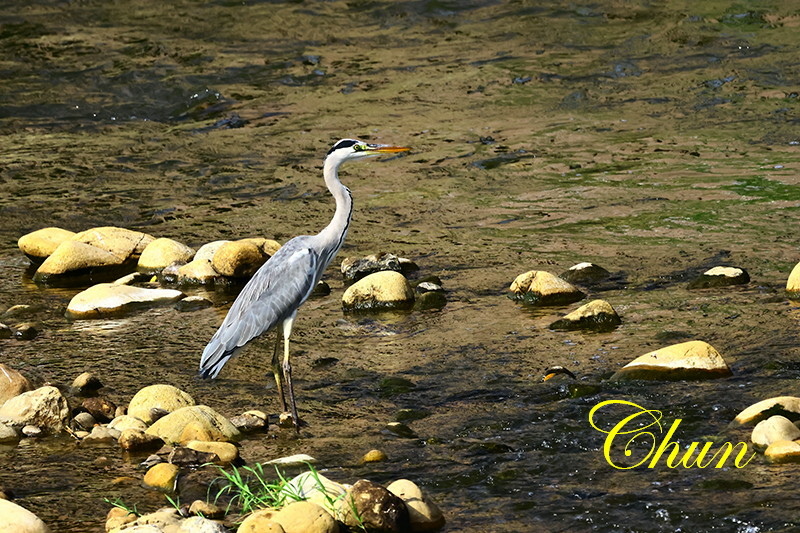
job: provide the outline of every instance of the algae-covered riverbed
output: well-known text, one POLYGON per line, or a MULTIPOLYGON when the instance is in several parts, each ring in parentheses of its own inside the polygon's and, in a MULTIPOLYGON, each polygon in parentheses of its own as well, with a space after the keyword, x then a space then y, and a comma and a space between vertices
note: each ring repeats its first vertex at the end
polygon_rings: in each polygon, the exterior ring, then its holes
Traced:
MULTIPOLYGON (((443 281, 449 304, 440 311, 362 317, 342 314, 342 278, 333 266, 327 273, 332 295, 308 301, 295 324, 293 361, 301 417, 310 424, 299 436, 277 430, 242 443, 242 456, 252 463, 298 452, 311 454, 331 479, 389 481, 404 476, 420 484, 446 512, 446 531, 788 531, 798 527, 797 467, 755 460, 743 468, 612 469, 603 456, 603 435, 591 428, 587 413, 601 400, 622 399, 663 411, 666 420, 682 419, 681 441, 748 440, 749 432, 726 429, 739 410, 767 397, 798 394, 800 309, 782 292, 789 272, 800 259, 799 8, 792 2, 449 2, 445 1, 137 2, 6 2, 0 13, 0 288, 2 305, 35 304, 42 333, 32 341, 1 340, 2 361, 43 383, 67 386, 81 371, 93 371, 107 385, 104 394, 123 406, 143 385, 172 383, 230 417, 254 406, 275 414, 279 405, 269 381, 270 342, 255 344, 226 366, 220 380, 200 381, 196 374, 200 355, 235 294, 191 289, 216 301, 215 307, 186 314, 167 307, 112 320, 68 321, 62 313, 75 290, 37 287, 15 240, 46 225, 76 230, 115 224, 198 246, 211 240, 258 236, 280 240, 316 231, 327 223, 334 207, 321 179, 321 161, 332 143, 343 136, 413 147, 409 156, 345 166, 340 175, 355 197, 353 224, 340 258, 387 251, 409 258, 443 281), (581 260, 595 262, 615 274, 614 281, 589 295, 608 300, 622 316, 623 325, 608 334, 553 331, 546 326, 575 306, 531 310, 505 297, 512 279, 531 268, 559 273, 581 260), (612 384, 602 380, 634 358, 666 344, 702 339, 721 351, 734 376, 713 381, 612 384), (747 268, 752 282, 737 288, 689 291, 685 285, 704 269, 720 264, 747 268), (567 366, 583 383, 600 384, 599 392, 574 399, 561 385, 539 382, 545 368, 567 366), (426 410, 430 416, 408 423, 419 438, 402 439, 383 430, 406 408, 426 410), (358 461, 371 447, 386 451, 390 461, 363 466, 358 461), (404 378, 414 387, 386 388, 387 378, 404 378)), ((66 437, 46 437, 0 451, 1 484, 58 532, 102 531, 108 496, 153 509, 164 497, 140 487, 141 471, 114 446, 87 448, 66 437)))

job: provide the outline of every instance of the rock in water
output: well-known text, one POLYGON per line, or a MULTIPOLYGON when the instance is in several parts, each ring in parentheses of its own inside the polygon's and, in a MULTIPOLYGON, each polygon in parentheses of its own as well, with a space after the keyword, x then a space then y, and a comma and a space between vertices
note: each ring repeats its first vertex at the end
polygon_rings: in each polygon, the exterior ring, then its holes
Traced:
POLYGON ((24 508, 10 501, 4 499, 0 499, 0 531, 7 533, 50 533, 50 529, 36 515, 24 508))
POLYGON ((148 244, 141 254, 138 261, 137 269, 142 272, 153 273, 159 272, 168 266, 174 263, 187 263, 193 258, 195 251, 191 248, 180 242, 167 238, 156 238, 148 244))
POLYGON ((203 440, 228 441, 235 441, 240 439, 242 435, 227 419, 209 407, 202 405, 195 405, 178 409, 159 419, 148 428, 147 432, 158 436, 168 443, 182 443, 185 429, 189 424, 198 426, 205 434, 203 440))
POLYGON ((611 273, 605 269, 599 266, 589 262, 581 262, 571 267, 559 276, 564 280, 570 283, 582 285, 590 285, 604 280, 610 277, 611 273))
POLYGON ((342 261, 340 269, 345 280, 352 281, 357 281, 373 273, 384 271, 392 271, 400 273, 402 270, 400 260, 396 255, 388 253, 379 253, 360 258, 354 258, 350 257, 346 258, 342 261))
POLYGON ((195 400, 187 393, 171 385, 163 384, 155 384, 143 388, 136 393, 129 403, 128 414, 150 424, 154 422, 153 409, 159 409, 168 412, 172 412, 181 408, 195 405, 195 400))
POLYGON ((793 269, 790 274, 788 279, 786 289, 791 295, 796 296, 800 296, 800 263, 798 263, 793 269))
POLYGON ((617 327, 622 321, 612 306, 604 300, 593 300, 549 325, 551 329, 572 330, 590 330, 602 332, 610 331, 617 327))
POLYGON ((793 441, 800 438, 800 429, 796 426, 787 418, 779 415, 776 415, 757 423, 752 432, 751 440, 755 447, 763 450, 776 441, 785 440, 793 441))
POLYGON ((155 238, 150 235, 140 232, 118 227, 97 227, 76 234, 72 237, 73 241, 85 243, 112 253, 124 262, 130 260, 138 260, 144 250, 155 238))
POLYGON ((75 234, 74 232, 55 227, 48 227, 32 232, 21 237, 18 241, 18 245, 21 251, 35 264, 41 264, 46 258, 50 256, 61 243, 72 238, 75 234))
POLYGON ((270 519, 281 526, 285 532, 290 533, 294 532, 313 533, 338 533, 339 529, 338 525, 332 516, 320 506, 311 502, 305 501, 297 501, 287 505, 273 515, 270 519))
POLYGON ((75 319, 98 318, 106 317, 140 308, 173 303, 185 296, 181 291, 170 289, 153 289, 106 283, 102 283, 91 287, 75 295, 68 305, 66 314, 68 318, 75 319))
POLYGON ((126 260, 106 250, 84 243, 72 240, 68 240, 61 243, 56 249, 39 267, 33 277, 34 282, 42 284, 60 285, 73 283, 78 284, 85 280, 99 278, 112 280, 119 274, 125 273, 125 267, 126 260))
POLYGON ((789 440, 779 440, 771 443, 766 449, 764 453, 767 460, 772 463, 796 463, 800 462, 800 443, 789 440))
POLYGON ((410 520, 411 528, 414 532, 421 532, 434 531, 443 527, 445 523, 445 519, 441 511, 436 504, 429 499, 416 484, 409 480, 402 479, 392 482, 387 488, 387 490, 399 497, 404 501, 408 510, 410 520))
POLYGON ((257 245, 247 240, 241 240, 239 241, 227 242, 220 246, 213 256, 211 264, 214 269, 223 276, 239 278, 251 278, 255 273, 266 261, 267 257, 257 245))
POLYGON ((745 284, 750 281, 750 275, 743 269, 735 267, 727 267, 717 266, 706 271, 701 276, 689 283, 687 289, 700 289, 721 287, 733 285, 745 284))
POLYGON ((363 479, 356 482, 337 503, 339 507, 338 511, 344 523, 350 527, 364 527, 368 530, 375 530, 385 532, 404 532, 410 530, 409 512, 403 500, 385 488, 373 482, 363 479))
POLYGON ((643 355, 628 364, 612 376, 610 380, 686 380, 711 379, 732 376, 730 369, 718 351, 708 344, 702 341, 689 341, 656 350, 643 355))
POLYGON ((510 285, 511 299, 520 300, 526 303, 539 306, 545 306, 564 305, 578 301, 584 298, 585 294, 566 281, 548 272, 532 270, 518 276, 510 285))
POLYGON ((0 422, 15 427, 22 427, 28 425, 32 425, 47 429, 54 432, 60 432, 68 419, 70 413, 67 401, 57 388, 52 386, 46 386, 19 395, 6 401, 0 408, 0 422))
POLYGON ((733 423, 741 425, 757 423, 773 415, 780 414, 792 420, 796 420, 800 419, 800 397, 786 396, 776 397, 760 401, 746 408, 737 415, 733 423))
POLYGON ((185 284, 211 285, 221 276, 213 267, 210 261, 205 259, 200 259, 196 258, 188 263, 177 268, 177 282, 185 284))
POLYGON ((382 271, 367 276, 349 287, 345 292, 342 299, 343 309, 350 311, 357 311, 395 309, 407 309, 414 305, 414 292, 407 280, 402 274, 392 271, 382 271))
POLYGON ((17 371, 0 362, 0 406, 8 400, 23 393, 31 390, 31 385, 27 378, 17 371))

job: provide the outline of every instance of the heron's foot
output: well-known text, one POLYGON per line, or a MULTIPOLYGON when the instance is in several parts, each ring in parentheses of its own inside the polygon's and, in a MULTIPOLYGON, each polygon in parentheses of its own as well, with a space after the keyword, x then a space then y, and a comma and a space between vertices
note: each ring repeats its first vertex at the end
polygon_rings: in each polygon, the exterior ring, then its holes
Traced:
POLYGON ((279 414, 278 421, 278 426, 282 428, 293 428, 298 429, 306 424, 301 420, 296 421, 290 412, 286 411, 279 414))

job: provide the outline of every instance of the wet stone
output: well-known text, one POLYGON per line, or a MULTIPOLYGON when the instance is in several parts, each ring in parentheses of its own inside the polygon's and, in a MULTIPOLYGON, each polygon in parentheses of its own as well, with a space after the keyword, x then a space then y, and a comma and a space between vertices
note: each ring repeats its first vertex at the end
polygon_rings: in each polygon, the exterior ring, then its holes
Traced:
POLYGON ((25 323, 14 326, 14 338, 18 340, 32 340, 36 338, 39 334, 40 330, 40 325, 33 323, 25 323))
POLYGON ((80 429, 88 431, 96 424, 96 420, 90 413, 86 412, 81 412, 76 415, 73 419, 72 424, 73 429, 80 429))
POLYGON ((421 311, 435 309, 441 309, 447 305, 447 299, 444 293, 440 291, 427 291, 417 296, 414 303, 414 310, 421 311))
POLYGON ((103 387, 102 382, 93 374, 89 372, 85 372, 76 377, 71 386, 71 389, 75 394, 83 396, 89 395, 94 393, 98 390, 103 387))
POLYGON ((268 429, 268 421, 266 415, 260 416, 254 413, 247 412, 230 418, 230 422, 240 431, 244 433, 250 433, 258 431, 263 431, 268 429))
POLYGON ((412 391, 417 386, 413 382, 405 378, 399 377, 385 377, 379 383, 379 396, 383 398, 389 398, 412 391))
POLYGON ((392 271, 400 273, 402 271, 399 258, 396 255, 388 253, 380 253, 360 258, 355 258, 349 257, 344 259, 341 264, 341 271, 345 280, 350 281, 357 281, 373 273, 384 271, 392 271))
POLYGON ((347 492, 340 505, 339 511, 345 524, 350 527, 357 527, 362 526, 369 530, 397 533, 408 531, 410 527, 410 521, 408 509, 402 499, 378 484, 363 479, 356 482, 347 492))
POLYGON ((736 267, 726 267, 718 266, 710 269, 705 272, 699 277, 689 283, 687 289, 698 289, 715 288, 736 285, 747 284, 750 280, 749 274, 743 269, 736 267))
POLYGON ((11 328, 5 324, 0 323, 0 339, 8 339, 12 337, 14 333, 13 332, 11 328))
POLYGON ((611 276, 610 272, 604 268, 589 262, 581 262, 571 267, 563 273, 559 275, 560 278, 570 283, 587 286, 604 281, 611 276))
POLYGON ((93 397, 85 399, 80 406, 93 416, 95 420, 101 423, 106 423, 115 418, 115 413, 118 406, 106 398, 100 397, 93 397))
POLYGON ((216 453, 197 450, 182 446, 178 446, 173 449, 168 458, 167 462, 172 464, 184 466, 195 466, 210 463, 220 463, 220 458, 216 453))
POLYGON ((400 422, 409 422, 426 418, 430 416, 431 412, 425 409, 406 408, 398 410, 395 416, 395 421, 400 422))
POLYGON ((395 309, 407 309, 413 306, 415 298, 411 286, 402 274, 392 271, 382 271, 367 276, 350 286, 345 292, 342 299, 343 308, 348 311, 361 311, 395 309))
POLYGON ((184 312, 193 312, 213 306, 213 303, 208 299, 201 296, 193 295, 182 299, 175 304, 175 308, 179 311, 184 312))
POLYGON ((562 318, 550 324, 550 329, 563 330, 588 330, 600 332, 606 332, 611 331, 621 324, 621 319, 611 305, 604 300, 593 300, 568 314, 562 318))
POLYGON ((418 437, 416 433, 408 426, 401 422, 390 422, 385 426, 385 430, 390 433, 398 437, 412 439, 418 437))
POLYGON ((131 452, 144 452, 157 450, 161 448, 164 444, 163 440, 156 436, 148 434, 140 429, 129 428, 121 431, 119 438, 117 440, 120 447, 124 450, 131 452))
POLYGON ((520 300, 527 304, 539 306, 549 306, 564 305, 578 301, 584 298, 585 294, 572 285, 557 276, 545 271, 537 271, 533 270, 517 276, 510 286, 510 297, 515 300, 520 300))
POLYGON ((110 431, 105 426, 96 425, 91 430, 89 435, 82 440, 82 444, 109 444, 114 442, 114 438, 110 431))
POLYGON ((730 369, 721 354, 710 345, 702 341, 688 341, 688 342, 672 345, 644 354, 628 364, 612 376, 610 380, 690 380, 713 379, 727 377, 732 374, 730 369))

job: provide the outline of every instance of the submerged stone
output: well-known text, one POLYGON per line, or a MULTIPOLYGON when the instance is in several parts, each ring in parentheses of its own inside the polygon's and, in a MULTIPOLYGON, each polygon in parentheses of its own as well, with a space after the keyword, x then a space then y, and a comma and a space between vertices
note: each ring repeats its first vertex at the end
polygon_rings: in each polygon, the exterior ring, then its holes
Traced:
POLYGON ((644 354, 626 365, 612 376, 610 380, 688 380, 712 379, 726 377, 732 375, 729 367, 717 350, 710 345, 702 341, 690 341, 672 345, 644 354))
POLYGON ((722 287, 749 283, 750 279, 749 274, 743 269, 735 267, 727 267, 717 266, 706 271, 701 276, 689 283, 687 289, 700 289, 722 287))
POLYGON ((573 330, 591 330, 601 332, 607 332, 612 330, 621 324, 621 319, 611 305, 604 300, 594 300, 567 314, 562 318, 550 324, 550 329, 573 330))
POLYGON ((546 306, 564 305, 578 301, 585 297, 584 293, 566 281, 548 272, 532 270, 517 276, 510 286, 511 298, 515 300, 520 300, 531 305, 546 306))

